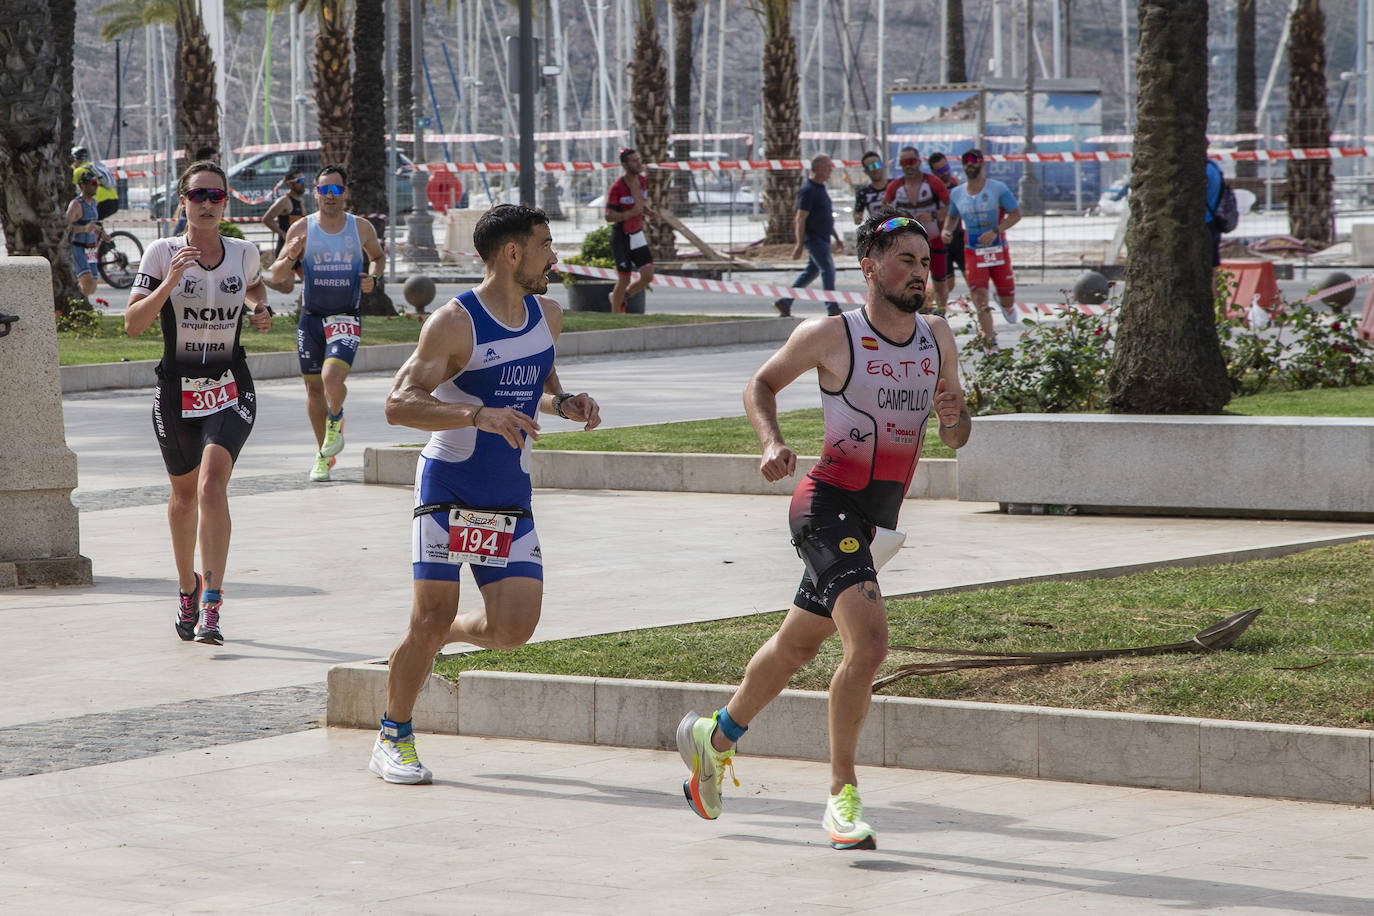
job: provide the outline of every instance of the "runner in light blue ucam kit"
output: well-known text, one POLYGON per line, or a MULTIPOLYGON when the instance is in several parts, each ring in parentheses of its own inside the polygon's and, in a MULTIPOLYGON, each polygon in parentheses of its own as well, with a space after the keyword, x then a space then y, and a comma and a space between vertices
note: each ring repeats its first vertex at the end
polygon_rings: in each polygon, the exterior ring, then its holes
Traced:
POLYGON ((382 271, 384 256, 373 226, 365 219, 346 212, 347 178, 342 166, 326 166, 317 174, 315 187, 318 212, 291 226, 282 249, 266 275, 274 289, 291 288, 293 267, 299 259, 303 277, 301 311, 298 327, 298 358, 307 393, 307 412, 316 436, 318 449, 310 476, 311 481, 327 481, 337 454, 343 449, 343 404, 347 394, 346 381, 360 342, 360 296, 372 291, 382 271))
POLYGON ((547 273, 557 263, 546 214, 528 206, 498 205, 476 223, 472 242, 484 262, 485 278, 476 288, 443 305, 425 322, 416 349, 398 373, 385 405, 388 422, 432 432, 417 465, 413 530, 413 606, 406 635, 390 656, 386 707, 369 768, 388 783, 429 783, 433 774, 418 761, 410 719, 415 700, 432 667, 435 655, 447 642, 463 642, 486 648, 513 648, 529 641, 540 618, 543 597, 542 554, 531 513, 530 446, 539 434, 538 413, 554 414, 592 429, 600 423, 598 403, 588 394, 564 393, 553 364, 563 318, 560 304, 542 296, 548 289, 547 273), (482 607, 458 616, 460 567, 466 562, 482 594, 482 607))

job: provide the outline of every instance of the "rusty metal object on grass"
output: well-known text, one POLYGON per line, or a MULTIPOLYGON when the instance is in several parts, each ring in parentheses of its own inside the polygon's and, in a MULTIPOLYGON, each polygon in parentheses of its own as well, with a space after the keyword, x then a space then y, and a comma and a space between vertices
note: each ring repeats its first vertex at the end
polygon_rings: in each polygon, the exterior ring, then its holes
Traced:
POLYGON ((1118 657, 1138 657, 1181 652, 1202 652, 1219 651, 1232 647, 1261 612, 1262 608, 1253 608, 1230 616, 1199 631, 1186 641, 1153 646, 1050 652, 994 653, 969 650, 955 650, 896 645, 890 646, 891 650, 962 656, 937 662, 907 664, 886 675, 875 680, 872 690, 876 692, 893 683, 910 676, 925 676, 979 668, 1056 665, 1118 657))

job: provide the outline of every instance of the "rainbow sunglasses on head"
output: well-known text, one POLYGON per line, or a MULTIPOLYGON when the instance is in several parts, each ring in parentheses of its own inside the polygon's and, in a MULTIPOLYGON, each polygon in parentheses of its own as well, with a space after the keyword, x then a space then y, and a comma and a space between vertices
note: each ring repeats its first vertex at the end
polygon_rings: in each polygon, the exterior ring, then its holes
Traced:
POLYGON ((919 220, 908 217, 893 217, 876 226, 862 256, 867 257, 869 252, 876 242, 879 235, 901 228, 914 228, 928 241, 928 235, 924 227, 919 220))

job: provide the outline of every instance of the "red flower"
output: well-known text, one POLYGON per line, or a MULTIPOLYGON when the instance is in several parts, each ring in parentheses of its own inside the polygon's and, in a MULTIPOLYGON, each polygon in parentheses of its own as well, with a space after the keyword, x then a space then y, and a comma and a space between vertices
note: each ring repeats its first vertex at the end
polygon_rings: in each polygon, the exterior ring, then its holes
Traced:
POLYGON ((1331 329, 1333 332, 1340 331, 1342 327, 1341 323, 1338 320, 1331 325, 1331 329))

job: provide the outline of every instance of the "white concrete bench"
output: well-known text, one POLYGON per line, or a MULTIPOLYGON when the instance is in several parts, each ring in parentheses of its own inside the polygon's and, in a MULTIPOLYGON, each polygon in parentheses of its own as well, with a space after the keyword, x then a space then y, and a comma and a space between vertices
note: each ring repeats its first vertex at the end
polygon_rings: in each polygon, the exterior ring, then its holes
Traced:
POLYGON ((958 454, 958 491, 960 500, 998 502, 1006 511, 1054 511, 1049 507, 1073 507, 1086 511, 1294 517, 1374 518, 1374 418, 1340 418, 1047 414, 1016 414, 975 418, 971 440, 958 454))

